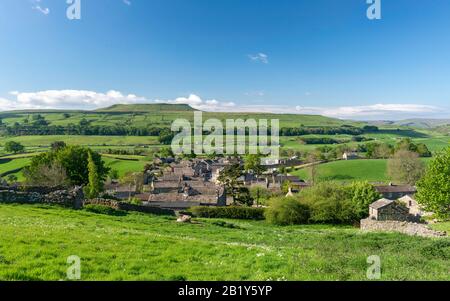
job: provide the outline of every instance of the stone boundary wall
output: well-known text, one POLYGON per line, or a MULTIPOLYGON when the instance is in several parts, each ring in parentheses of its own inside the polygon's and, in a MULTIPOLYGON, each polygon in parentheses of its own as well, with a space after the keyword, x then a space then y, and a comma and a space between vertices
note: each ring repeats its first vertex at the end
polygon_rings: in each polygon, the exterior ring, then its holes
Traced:
POLYGON ((147 213, 159 215, 169 215, 174 216, 176 215, 174 210, 166 209, 155 207, 136 205, 131 204, 117 201, 114 200, 97 198, 98 199, 94 199, 84 200, 83 205, 100 205, 109 207, 117 210, 130 211, 134 211, 143 213, 147 213))
POLYGON ((431 229, 425 224, 421 224, 408 222, 396 221, 378 221, 370 219, 363 219, 360 224, 360 228, 362 231, 377 232, 398 232, 409 235, 413 236, 430 237, 443 237, 447 235, 445 232, 436 231, 431 229))
POLYGON ((35 191, 4 190, 0 190, 0 203, 9 204, 53 204, 60 205, 77 209, 81 208, 83 203, 84 195, 81 188, 76 188, 72 190, 60 190, 54 191, 47 193, 42 193, 35 191))

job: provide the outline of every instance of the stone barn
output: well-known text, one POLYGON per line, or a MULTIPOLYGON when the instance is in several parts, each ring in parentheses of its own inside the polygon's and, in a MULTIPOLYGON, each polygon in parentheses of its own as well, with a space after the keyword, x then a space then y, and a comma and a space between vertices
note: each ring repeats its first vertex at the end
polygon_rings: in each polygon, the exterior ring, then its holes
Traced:
POLYGON ((369 205, 369 215, 370 213, 369 219, 380 221, 406 221, 410 220, 409 209, 404 205, 392 200, 385 199, 381 199, 369 205))

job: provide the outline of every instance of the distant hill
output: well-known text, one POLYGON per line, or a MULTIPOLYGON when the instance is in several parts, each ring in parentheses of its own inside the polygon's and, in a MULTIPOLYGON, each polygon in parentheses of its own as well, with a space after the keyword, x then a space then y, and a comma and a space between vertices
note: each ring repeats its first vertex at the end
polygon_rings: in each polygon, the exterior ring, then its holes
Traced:
POLYGON ((373 121, 367 122, 370 124, 380 126, 387 126, 408 127, 420 129, 432 129, 443 126, 450 125, 450 119, 425 119, 417 118, 415 119, 410 119, 395 121, 383 120, 373 121))
POLYGON ((112 106, 95 110, 97 112, 111 112, 132 113, 138 113, 161 112, 191 112, 196 110, 186 104, 117 104, 112 106))

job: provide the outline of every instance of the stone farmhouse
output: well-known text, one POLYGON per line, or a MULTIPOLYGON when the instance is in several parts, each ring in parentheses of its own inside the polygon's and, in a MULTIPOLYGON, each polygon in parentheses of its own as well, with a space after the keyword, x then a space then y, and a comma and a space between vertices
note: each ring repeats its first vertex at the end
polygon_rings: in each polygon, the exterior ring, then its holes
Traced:
POLYGON ((409 214, 416 216, 422 217, 423 216, 428 216, 432 215, 432 213, 424 211, 418 203, 412 196, 408 195, 404 196, 404 197, 397 199, 401 202, 409 209, 409 214))
POLYGON ((391 183, 391 184, 387 185, 375 186, 376 190, 385 198, 393 200, 396 200, 408 195, 414 195, 417 191, 415 187, 414 186, 406 185, 395 185, 391 183))
POLYGON ((406 221, 410 220, 409 209, 405 206, 395 201, 383 198, 373 203, 369 206, 369 218, 373 220, 382 221, 394 220, 397 221, 406 221))

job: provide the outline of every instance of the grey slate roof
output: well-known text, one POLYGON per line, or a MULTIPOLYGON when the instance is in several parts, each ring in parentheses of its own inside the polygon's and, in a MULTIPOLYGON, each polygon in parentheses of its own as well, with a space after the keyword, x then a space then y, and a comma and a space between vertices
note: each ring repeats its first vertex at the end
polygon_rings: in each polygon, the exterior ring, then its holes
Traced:
POLYGON ((389 205, 393 203, 394 203, 394 201, 383 198, 375 202, 370 205, 370 208, 377 209, 379 209, 389 205))

